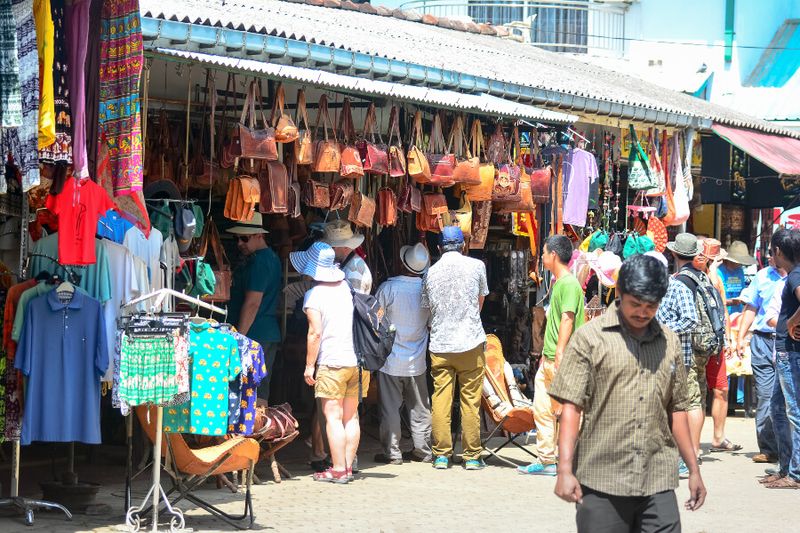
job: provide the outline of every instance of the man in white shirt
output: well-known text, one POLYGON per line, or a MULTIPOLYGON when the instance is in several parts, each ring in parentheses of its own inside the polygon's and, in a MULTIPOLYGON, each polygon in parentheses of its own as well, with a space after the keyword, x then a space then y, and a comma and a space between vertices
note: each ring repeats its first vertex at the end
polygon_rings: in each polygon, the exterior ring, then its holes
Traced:
POLYGON ((336 220, 325 225, 322 241, 334 249, 339 267, 345 274, 345 280, 358 292, 370 295, 372 287, 372 275, 367 264, 355 250, 364 242, 364 235, 354 233, 349 222, 345 220, 336 220))
POLYGON ((419 243, 413 246, 403 246, 400 251, 400 259, 405 271, 404 275, 389 278, 377 290, 376 297, 389 320, 396 327, 396 335, 392 351, 383 367, 377 374, 380 393, 380 438, 384 453, 375 456, 375 461, 397 465, 402 464, 403 460, 400 448, 401 430, 400 408, 404 403, 409 413, 410 427, 414 448, 411 458, 427 462, 431 461, 430 437, 431 431, 431 416, 426 371, 426 351, 428 343, 428 326, 430 315, 429 309, 421 307, 422 291, 422 277, 429 265, 429 254, 423 244, 419 243))

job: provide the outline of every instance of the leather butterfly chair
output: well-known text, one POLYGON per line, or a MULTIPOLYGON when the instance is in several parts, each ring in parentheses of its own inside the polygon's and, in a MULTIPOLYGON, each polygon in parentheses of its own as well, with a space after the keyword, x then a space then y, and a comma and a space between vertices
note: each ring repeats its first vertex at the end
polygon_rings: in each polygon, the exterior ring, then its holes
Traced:
MULTIPOLYGON (((514 467, 519 466, 510 460, 499 455, 500 451, 509 444, 512 444, 535 458, 537 456, 517 442, 517 438, 526 434, 536 427, 532 408, 523 408, 513 407, 503 416, 490 406, 485 396, 482 396, 482 405, 485 411, 494 422, 496 426, 482 443, 483 448, 490 454, 500 460, 514 467), (499 446, 493 449, 488 446, 491 439, 501 433, 506 437, 506 441, 499 446)), ((496 336, 491 334, 487 336, 485 355, 485 379, 489 381, 495 393, 502 401, 512 405, 508 384, 505 377, 505 360, 500 339, 496 336)))
MULTIPOLYGON (((239 436, 232 437, 219 444, 198 449, 191 449, 181 433, 163 433, 161 455, 168 459, 165 463, 164 470, 172 479, 173 487, 166 493, 167 497, 176 492, 178 496, 169 502, 172 506, 185 498, 221 520, 239 529, 249 529, 253 524, 255 519, 253 511, 251 489, 255 465, 259 459, 260 449, 258 442, 250 438, 239 436), (241 515, 230 515, 192 492, 201 485, 210 477, 239 471, 247 471, 244 511, 241 515)), ((138 406, 135 411, 141 425, 151 442, 155 442, 156 430, 156 407, 138 406)))

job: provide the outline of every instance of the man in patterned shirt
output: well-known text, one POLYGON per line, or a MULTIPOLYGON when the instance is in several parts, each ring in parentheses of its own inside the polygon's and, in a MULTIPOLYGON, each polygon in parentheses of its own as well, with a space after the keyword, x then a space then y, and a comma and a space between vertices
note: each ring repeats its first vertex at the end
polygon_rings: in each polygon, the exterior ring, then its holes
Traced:
MULTIPOLYGON (((692 354, 691 337, 692 333, 699 323, 694 296, 690 289, 682 283, 669 276, 669 283, 666 295, 661 302, 655 319, 676 333, 680 341, 684 364, 688 368, 692 362, 692 354)), ((662 264, 667 268, 667 261, 662 254, 658 254, 663 258, 662 264)))
POLYGON ((695 511, 703 505, 706 493, 694 452, 686 411, 689 405, 683 356, 677 336, 653 319, 668 288, 668 273, 656 258, 637 255, 623 262, 617 282, 618 298, 603 315, 576 331, 572 338, 548 394, 563 404, 559 437, 560 458, 555 492, 560 498, 577 504, 577 532, 656 531, 679 533, 681 526, 675 490, 679 483, 675 467, 679 452, 689 466, 689 500, 684 504, 687 510, 695 511))
POLYGON ((480 313, 488 288, 485 265, 479 260, 464 256, 464 236, 458 226, 446 226, 441 233, 441 259, 428 270, 424 279, 421 306, 431 310, 431 325, 429 349, 431 360, 431 372, 434 384, 432 399, 432 448, 435 469, 447 469, 453 453, 451 418, 454 382, 457 376, 460 388, 462 435, 464 465, 467 470, 479 470, 485 466, 480 458, 482 450, 480 435, 480 406, 485 364, 484 347, 486 336, 481 322, 480 313))

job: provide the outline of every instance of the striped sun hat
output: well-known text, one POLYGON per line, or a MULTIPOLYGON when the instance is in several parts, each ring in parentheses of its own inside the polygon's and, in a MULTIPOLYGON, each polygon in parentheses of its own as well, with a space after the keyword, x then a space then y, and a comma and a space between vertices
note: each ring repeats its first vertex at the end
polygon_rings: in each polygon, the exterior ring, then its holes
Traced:
POLYGON ((325 282, 336 282, 344 279, 344 272, 335 265, 335 252, 328 244, 318 241, 313 244, 305 251, 290 252, 289 257, 290 261, 297 272, 309 276, 316 281, 325 282))

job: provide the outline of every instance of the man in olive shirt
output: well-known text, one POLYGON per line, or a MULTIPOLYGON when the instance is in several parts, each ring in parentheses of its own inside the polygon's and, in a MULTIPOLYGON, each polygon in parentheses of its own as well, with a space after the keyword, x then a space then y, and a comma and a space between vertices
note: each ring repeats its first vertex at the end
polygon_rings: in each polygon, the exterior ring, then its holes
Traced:
POLYGON ((677 336, 653 319, 667 290, 668 280, 665 270, 656 258, 638 255, 623 262, 616 287, 620 297, 603 315, 576 332, 571 340, 549 393, 563 404, 559 438, 560 458, 555 493, 565 501, 577 503, 578 532, 609 533, 621 531, 678 533, 680 529, 680 516, 674 490, 678 485, 678 450, 688 467, 690 497, 684 506, 689 511, 702 507, 706 494, 691 440, 686 410, 689 404, 682 350, 677 336))

